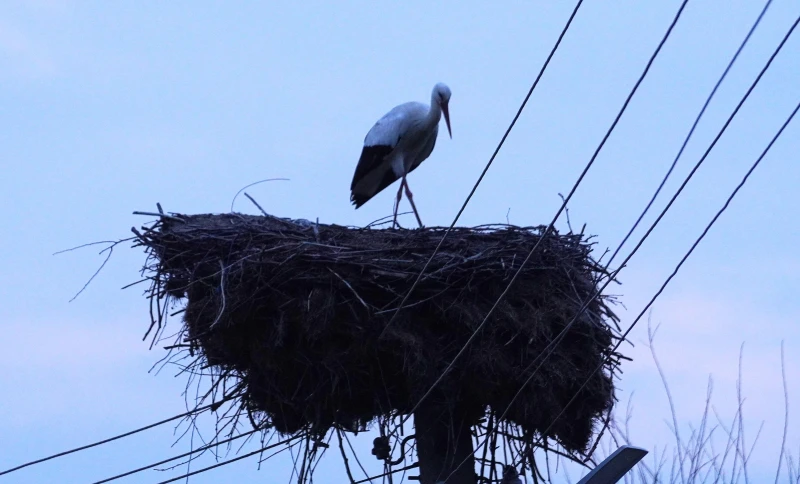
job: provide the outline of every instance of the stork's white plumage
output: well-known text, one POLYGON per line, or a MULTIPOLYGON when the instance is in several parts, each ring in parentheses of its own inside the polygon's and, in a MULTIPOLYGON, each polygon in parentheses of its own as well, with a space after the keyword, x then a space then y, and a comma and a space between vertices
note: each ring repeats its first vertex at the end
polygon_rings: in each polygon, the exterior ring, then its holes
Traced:
POLYGON ((438 132, 438 125, 443 113, 451 139, 452 137, 448 109, 451 92, 448 86, 439 82, 433 88, 430 106, 417 102, 408 102, 395 107, 379 120, 371 129, 365 137, 363 150, 351 184, 351 201, 357 209, 400 177, 402 181, 398 189, 394 212, 394 225, 396 225, 397 213, 404 188, 420 227, 422 223, 414 203, 412 194, 405 177, 429 157, 435 145, 438 132))

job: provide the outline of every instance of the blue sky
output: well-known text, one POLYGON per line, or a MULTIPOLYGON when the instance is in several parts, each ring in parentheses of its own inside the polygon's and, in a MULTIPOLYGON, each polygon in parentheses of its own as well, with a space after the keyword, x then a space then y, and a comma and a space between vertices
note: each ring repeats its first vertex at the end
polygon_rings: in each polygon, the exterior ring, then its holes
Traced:
MULTIPOLYGON (((572 2, 305 2, 94 2, 7 0, 0 15, 0 154, 5 175, 0 180, 0 197, 4 210, 0 255, 3 279, 0 303, 4 337, 0 343, 0 430, 5 442, 0 469, 118 433, 183 411, 183 379, 168 371, 156 376, 146 372, 163 353, 140 341, 149 321, 140 288, 118 290, 137 279, 143 253, 119 246, 105 269, 79 299, 68 302, 103 260, 93 248, 52 257, 53 252, 87 242, 128 237, 130 227, 148 221, 130 212, 153 209, 158 201, 170 212, 226 212, 238 188, 265 177, 291 178, 247 189, 269 213, 360 226, 392 212, 392 189, 353 211, 348 189, 366 131, 393 105, 412 100, 426 101, 438 80, 450 85, 453 139, 441 138, 432 157, 408 178, 423 220, 428 226, 449 224, 492 153, 573 7, 572 2)), ((794 121, 653 309, 653 324, 662 323, 655 343, 683 426, 700 418, 708 375, 714 375, 716 408, 725 419, 733 419, 739 348, 745 342, 743 369, 747 437, 750 442, 764 420, 750 475, 773 476, 783 426, 780 345, 784 340, 791 407, 789 430, 795 458, 800 454, 800 379, 800 305, 795 294, 800 281, 798 209, 800 122, 794 121)), ((529 225, 548 223, 603 136, 679 6, 679 0, 597 2, 587 1, 502 151, 462 217, 462 226, 499 222, 529 225)), ((598 250, 618 245, 666 171, 699 109, 763 5, 762 1, 693 0, 570 205, 571 222, 598 236, 598 250)), ((795 33, 683 195, 620 276, 623 324, 630 324, 800 99, 800 33, 795 33)), ((665 191, 670 195, 699 158, 800 11, 796 1, 776 0, 711 105, 665 191)), ((173 445, 172 429, 167 427, 9 475, 6 482, 89 482, 184 451, 189 440, 173 445)), ((670 444, 668 405, 648 348, 645 322, 635 328, 619 393, 624 404, 633 392, 634 414, 630 427, 634 443, 651 449, 670 444)), ((191 482, 289 480, 290 460, 278 458, 258 471, 252 459, 195 477, 191 482)), ((317 483, 341 482, 339 457, 331 454, 320 467, 317 483)), ((156 482, 174 474, 148 472, 126 482, 156 482)), ((258 212, 241 196, 235 210, 258 212)), ((358 437, 356 447, 368 450, 370 437, 358 437)))

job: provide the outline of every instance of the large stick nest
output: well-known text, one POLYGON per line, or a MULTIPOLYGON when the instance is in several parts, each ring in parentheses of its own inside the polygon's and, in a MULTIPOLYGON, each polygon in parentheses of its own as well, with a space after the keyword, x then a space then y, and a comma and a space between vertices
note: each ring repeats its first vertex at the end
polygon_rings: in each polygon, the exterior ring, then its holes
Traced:
POLYGON ((441 375, 483 321, 536 243, 540 243, 488 320, 426 401, 430 405, 458 407, 474 417, 475 424, 487 412, 506 413, 506 420, 531 436, 546 430, 568 451, 584 451, 599 419, 614 403, 613 377, 621 355, 611 354, 616 320, 605 296, 593 297, 600 278, 607 276, 591 256, 591 244, 585 235, 552 233, 542 238, 543 227, 486 226, 454 229, 445 239, 403 307, 395 311, 443 237, 445 229, 396 230, 360 229, 264 216, 222 215, 165 216, 136 235, 150 255, 145 269, 152 281, 153 323, 162 326, 167 298, 185 300, 183 345, 218 375, 237 380, 236 397, 250 414, 261 414, 280 432, 293 433, 305 428, 323 432, 333 426, 358 430, 377 417, 408 413, 441 375), (546 346, 577 316, 577 320, 541 366, 546 346), (579 397, 553 422, 577 391, 579 397), (523 387, 524 381, 540 366, 531 381, 523 387))

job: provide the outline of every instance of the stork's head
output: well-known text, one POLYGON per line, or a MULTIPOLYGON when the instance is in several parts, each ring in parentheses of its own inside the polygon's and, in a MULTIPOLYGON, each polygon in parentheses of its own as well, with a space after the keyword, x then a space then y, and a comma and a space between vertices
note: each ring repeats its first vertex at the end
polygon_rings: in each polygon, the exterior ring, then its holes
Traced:
POLYGON ((435 85, 432 94, 432 103, 437 103, 441 109, 444 116, 450 137, 452 138, 449 115, 449 103, 451 96, 451 89, 445 84, 440 82, 435 85))

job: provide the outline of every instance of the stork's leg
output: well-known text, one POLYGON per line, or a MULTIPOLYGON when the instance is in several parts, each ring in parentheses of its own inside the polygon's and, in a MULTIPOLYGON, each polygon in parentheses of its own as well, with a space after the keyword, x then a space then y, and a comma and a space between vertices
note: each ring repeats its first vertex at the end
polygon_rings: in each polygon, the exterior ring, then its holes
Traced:
POLYGON ((399 210, 399 206, 402 196, 403 187, 403 183, 401 183, 397 193, 396 199, 394 207, 393 218, 393 226, 391 227, 395 228, 398 226, 397 221, 397 215, 399 210))
POLYGON ((405 176, 404 175, 401 185, 405 187, 405 192, 408 199, 411 205, 420 228, 424 227, 423 226, 419 215, 414 203, 412 194, 410 190, 405 176))

